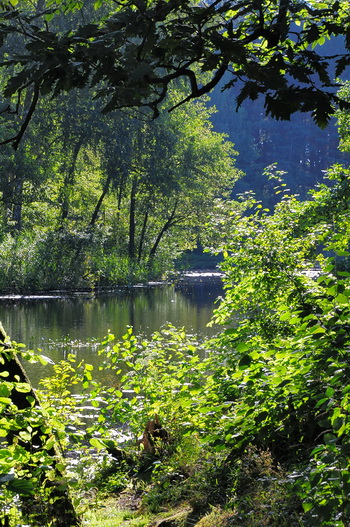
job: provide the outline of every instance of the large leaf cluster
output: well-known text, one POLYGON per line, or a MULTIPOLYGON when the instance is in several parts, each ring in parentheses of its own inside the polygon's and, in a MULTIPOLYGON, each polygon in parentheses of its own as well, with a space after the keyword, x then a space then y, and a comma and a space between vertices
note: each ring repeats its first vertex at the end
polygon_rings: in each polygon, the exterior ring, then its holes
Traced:
MULTIPOLYGON (((346 102, 339 100, 334 91, 333 68, 339 76, 349 64, 349 23, 348 2, 336 0, 323 3, 312 1, 307 3, 294 0, 267 1, 233 0, 206 5, 180 0, 174 0, 167 2, 121 2, 115 11, 95 22, 74 24, 63 31, 57 29, 52 2, 47 2, 46 9, 32 13, 23 7, 6 5, 0 15, 0 30, 3 40, 4 57, 1 66, 14 68, 4 93, 5 97, 16 95, 30 86, 34 86, 33 107, 39 94, 56 96, 61 92, 91 86, 105 102, 105 111, 123 107, 144 107, 150 109, 153 116, 158 115, 160 106, 173 82, 183 78, 189 87, 186 100, 208 93, 228 71, 231 76, 224 86, 228 88, 238 83, 240 91, 236 101, 239 106, 246 98, 255 99, 260 95, 264 96, 266 113, 278 119, 288 119, 295 111, 311 112, 317 125, 326 126, 334 103, 344 106, 346 102), (322 56, 319 45, 327 39, 338 36, 345 37, 344 53, 331 57, 322 56), (22 46, 10 46, 14 35, 21 40, 22 46), (5 45, 8 36, 10 45, 5 45)), ((72 7, 79 8, 74 1, 72 7)))
POLYGON ((256 203, 257 210, 240 218, 238 213, 232 214, 230 238, 225 247, 226 297, 214 316, 228 327, 219 338, 217 356, 221 357, 220 367, 213 373, 223 400, 233 401, 230 412, 222 418, 214 441, 217 445, 228 444, 239 454, 250 443, 271 451, 276 458, 291 467, 294 490, 302 499, 307 525, 348 525, 350 511, 349 495, 350 475, 347 462, 349 450, 349 390, 350 364, 348 355, 350 339, 349 309, 350 283, 347 268, 350 227, 348 216, 349 170, 336 166, 329 175, 337 180, 333 186, 322 185, 313 192, 312 199, 302 203, 286 194, 274 214, 262 211, 256 203))
POLYGON ((186 334, 184 330, 178 329, 168 324, 152 335, 151 339, 136 338, 131 327, 119 342, 110 334, 101 353, 103 360, 101 369, 114 375, 114 381, 118 386, 106 389, 107 403, 102 410, 99 420, 101 429, 105 434, 103 422, 109 426, 122 423, 128 427, 133 436, 140 434, 142 424, 159 416, 162 423, 170 433, 173 439, 192 432, 198 433, 204 437, 216 413, 220 413, 224 407, 210 388, 210 381, 208 377, 208 361, 205 357, 206 345, 197 341, 197 337, 186 334))
MULTIPOLYGON (((157 444, 158 452, 152 466, 160 466, 166 451, 185 444, 188 437, 200 439, 205 448, 217 454, 230 451, 227 462, 238 467, 248 448, 270 453, 275 462, 283 465, 290 491, 302 500, 304 525, 331 525, 345 527, 350 520, 349 421, 350 274, 348 268, 350 227, 349 214, 350 171, 344 167, 334 166, 327 175, 336 181, 331 185, 318 185, 308 201, 300 202, 279 184, 275 191, 283 191, 282 199, 273 214, 266 210, 250 195, 245 203, 236 204, 227 211, 225 230, 215 227, 216 239, 222 234, 226 294, 213 319, 227 327, 213 340, 200 343, 198 339, 170 326, 163 328, 149 339, 134 336, 131 327, 119 342, 110 334, 101 353, 104 362, 101 367, 113 381, 107 388, 95 383, 90 396, 94 406, 102 408, 96 423, 87 433, 100 432, 100 437, 93 436, 89 443, 96 448, 115 448, 112 439, 129 434, 133 444, 147 422, 158 418, 169 434, 170 443, 157 444)), ((87 388, 92 376, 89 369, 85 382, 87 388)))

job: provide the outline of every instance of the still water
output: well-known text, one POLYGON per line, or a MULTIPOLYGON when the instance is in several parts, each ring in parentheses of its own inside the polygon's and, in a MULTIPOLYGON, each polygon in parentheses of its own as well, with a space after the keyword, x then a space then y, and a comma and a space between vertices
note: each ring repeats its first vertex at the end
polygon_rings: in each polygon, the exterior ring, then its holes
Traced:
MULTIPOLYGON (((191 275, 176 284, 156 284, 143 287, 131 287, 93 296, 88 293, 71 296, 56 295, 41 297, 0 297, 0 320, 13 341, 24 343, 28 349, 41 349, 43 354, 55 362, 66 357, 68 353, 75 353, 79 360, 84 358, 88 362, 98 368, 98 350, 102 341, 109 331, 119 338, 125 333, 127 326, 133 326, 135 333, 148 336, 168 322, 176 326, 185 328, 187 332, 203 335, 212 335, 218 328, 208 328, 206 324, 210 321, 216 300, 223 293, 220 278, 216 273, 208 275, 191 275)), ((39 378, 50 374, 50 366, 36 365, 28 365, 27 370, 35 385, 39 378)))

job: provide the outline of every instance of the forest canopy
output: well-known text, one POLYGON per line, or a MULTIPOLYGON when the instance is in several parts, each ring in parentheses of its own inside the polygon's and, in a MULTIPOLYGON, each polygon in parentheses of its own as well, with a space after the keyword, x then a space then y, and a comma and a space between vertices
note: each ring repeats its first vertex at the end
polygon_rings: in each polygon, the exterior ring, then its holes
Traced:
POLYGON ((55 97, 62 92, 88 87, 93 90, 92 97, 101 99, 105 111, 121 108, 135 108, 157 117, 171 85, 181 80, 187 88, 182 100, 168 104, 168 111, 184 102, 208 93, 229 73, 223 89, 238 85, 237 106, 247 99, 264 98, 265 112, 277 119, 289 119, 294 112, 311 112, 316 123, 322 127, 328 123, 334 104, 344 107, 348 104, 338 98, 334 81, 350 63, 349 2, 336 0, 323 3, 313 0, 307 2, 295 0, 263 1, 215 1, 208 4, 178 0, 146 2, 142 0, 119 2, 48 1, 40 0, 36 2, 8 0, 1 2, 0 25, 2 52, 1 66, 6 70, 8 78, 3 85, 2 115, 18 111, 25 97, 30 100, 18 132, 5 140, 17 147, 41 96, 55 97), (343 37, 344 50, 332 56, 323 55, 322 44, 332 37, 343 37))

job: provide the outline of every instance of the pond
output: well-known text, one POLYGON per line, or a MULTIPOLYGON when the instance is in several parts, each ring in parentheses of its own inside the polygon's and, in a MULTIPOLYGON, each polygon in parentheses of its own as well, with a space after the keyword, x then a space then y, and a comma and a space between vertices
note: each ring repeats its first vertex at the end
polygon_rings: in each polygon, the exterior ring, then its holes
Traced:
MULTIPOLYGON (((26 347, 34 350, 41 349, 43 354, 56 362, 72 353, 97 368, 99 359, 97 352, 109 331, 119 337, 125 334, 127 326, 133 326, 135 333, 148 336, 168 322, 179 327, 184 327, 188 333, 203 335, 213 335, 218 329, 214 327, 208 328, 216 300, 222 293, 222 286, 219 273, 189 273, 175 284, 150 284, 146 286, 126 287, 110 292, 96 295, 83 293, 68 296, 60 294, 53 294, 45 296, 14 296, 0 297, 0 319, 5 329, 14 341, 24 343, 26 347)), ((39 379, 50 374, 50 367, 35 364, 26 367, 32 381, 35 386, 39 379)))

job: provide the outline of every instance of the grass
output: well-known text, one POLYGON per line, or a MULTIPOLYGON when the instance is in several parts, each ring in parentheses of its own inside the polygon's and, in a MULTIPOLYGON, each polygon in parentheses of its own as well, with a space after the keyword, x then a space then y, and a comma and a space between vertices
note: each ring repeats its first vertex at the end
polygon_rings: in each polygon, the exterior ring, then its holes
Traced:
POLYGON ((103 503, 101 507, 95 510, 88 510, 83 516, 83 526, 96 527, 148 527, 151 522, 151 516, 145 512, 145 514, 128 511, 120 510, 116 504, 114 499, 111 498, 103 503))
POLYGON ((199 527, 260 527, 264 526, 277 527, 297 527, 303 524, 300 517, 301 509, 300 504, 286 484, 286 472, 275 463, 270 453, 251 447, 239 458, 229 462, 227 457, 223 460, 217 453, 216 457, 196 450, 195 445, 190 449, 184 441, 182 453, 176 452, 166 461, 177 468, 170 472, 165 460, 163 472, 156 473, 149 483, 143 482, 142 493, 137 493, 127 488, 116 497, 109 494, 108 498, 100 496, 101 502, 93 508, 90 502, 91 509, 85 513, 83 525, 94 527, 150 527, 163 519, 173 527, 188 525, 199 527), (180 473, 184 474, 182 478, 173 476, 180 473))

